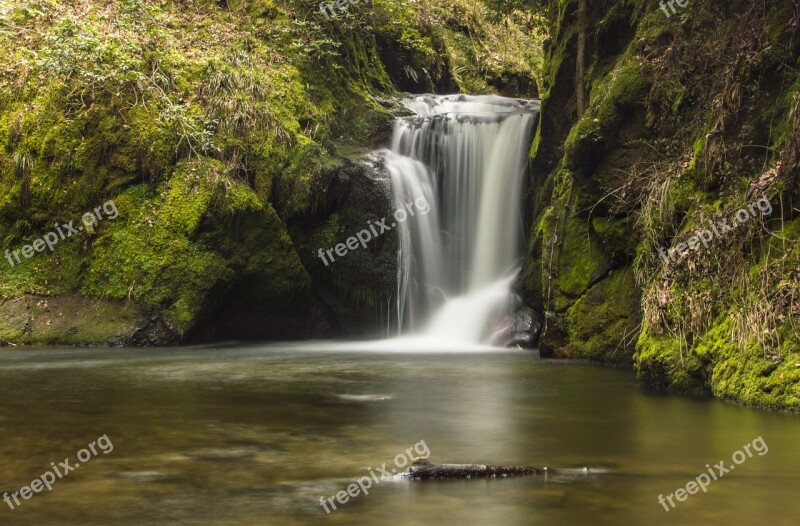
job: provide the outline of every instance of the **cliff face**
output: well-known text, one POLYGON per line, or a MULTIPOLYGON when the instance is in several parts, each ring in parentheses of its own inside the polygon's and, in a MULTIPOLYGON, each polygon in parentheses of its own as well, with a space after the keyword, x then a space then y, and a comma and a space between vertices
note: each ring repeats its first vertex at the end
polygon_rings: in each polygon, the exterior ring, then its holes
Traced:
POLYGON ((387 254, 393 254, 391 236, 328 268, 317 257, 318 249, 332 247, 390 208, 378 171, 356 159, 388 139, 398 91, 489 91, 503 88, 534 96, 541 55, 531 42, 540 20, 518 9, 500 16, 477 0, 402 2, 383 0, 357 3, 332 13, 304 0, 68 0, 22 0, 0 5, 0 248, 10 254, 0 274, 0 343, 165 344, 224 337, 291 338, 322 337, 362 332, 379 322, 396 287, 387 254), (82 224, 81 217, 108 202, 117 212, 50 248, 36 243, 64 223, 82 224))
POLYGON ((800 136, 800 3, 771 3, 692 1, 688 7, 662 10, 656 1, 587 2, 582 16, 580 0, 554 0, 548 5, 552 31, 544 67, 542 119, 532 157, 534 219, 527 264, 527 296, 547 313, 541 341, 543 355, 632 363, 645 385, 687 392, 706 392, 742 403, 787 410, 800 410, 799 190, 800 136))

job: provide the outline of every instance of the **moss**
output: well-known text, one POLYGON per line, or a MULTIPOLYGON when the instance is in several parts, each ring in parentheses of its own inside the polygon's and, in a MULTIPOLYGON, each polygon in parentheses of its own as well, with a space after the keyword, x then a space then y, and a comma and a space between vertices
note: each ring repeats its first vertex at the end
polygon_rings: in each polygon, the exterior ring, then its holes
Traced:
POLYGON ((327 219, 323 226, 315 231, 312 237, 311 246, 326 247, 334 247, 342 238, 346 230, 338 213, 332 213, 327 219))
POLYGON ((695 355, 690 352, 685 343, 675 337, 663 335, 653 335, 646 329, 641 332, 636 345, 636 352, 634 356, 634 365, 637 375, 645 385, 661 389, 669 389, 677 392, 688 393, 708 393, 707 374, 703 362, 695 355))
POLYGON ((545 236, 544 226, 545 222, 544 213, 540 219, 530 237, 526 252, 526 256, 523 260, 522 273, 522 280, 520 287, 524 301, 541 312, 546 291, 543 281, 542 252, 545 236))
POLYGON ((620 133, 621 124, 637 106, 644 107, 651 83, 648 68, 634 56, 621 61, 621 65, 607 76, 599 79, 591 89, 589 110, 575 125, 570 131, 564 146, 564 166, 581 174, 590 173, 599 157, 604 154, 620 133))
POLYGON ((592 89, 593 93, 596 91, 600 100, 591 102, 592 106, 596 108, 596 115, 605 125, 612 126, 620 120, 620 112, 638 105, 644 105, 651 85, 651 73, 648 66, 637 58, 631 57, 624 61, 620 67, 599 83, 592 89))
POLYGON ((271 19, 275 18, 281 14, 281 10, 276 6, 273 0, 227 0, 227 4, 230 9, 235 11, 240 10, 244 11, 250 16, 254 17, 271 19))
POLYGON ((730 339, 733 332, 733 318, 725 317, 716 323, 714 327, 704 335, 696 349, 696 354, 705 360, 714 364, 711 371, 710 382, 712 391, 716 397, 737 401, 744 404, 790 411, 800 411, 800 369, 797 365, 800 358, 800 347, 794 338, 785 339, 781 360, 768 359, 752 339, 744 349, 730 339))
MULTIPOLYGON (((698 3, 691 16, 665 18, 656 3, 641 1, 604 5, 590 3, 585 84, 589 95, 587 111, 579 117, 576 110, 577 1, 555 0, 549 3, 552 32, 544 67, 544 113, 532 152, 534 166, 554 182, 545 219, 531 230, 543 233, 541 274, 557 266, 560 291, 577 292, 590 274, 596 280, 608 267, 600 265, 596 275, 587 262, 609 260, 615 266, 636 260, 636 281, 643 289, 644 322, 633 361, 644 384, 684 392, 712 392, 715 396, 763 407, 797 410, 797 291, 797 213, 785 204, 796 200, 797 178, 785 167, 797 165, 797 97, 800 75, 785 72, 795 66, 799 46, 784 21, 796 17, 789 4, 698 3), (725 218, 763 194, 782 197, 781 219, 774 214, 715 238, 713 247, 666 264, 658 257, 658 246, 674 246, 714 220, 725 218), (587 211, 592 218, 583 225, 569 224, 587 211), (563 226, 552 218, 568 212, 571 219, 563 226), (548 256, 553 239, 563 245, 548 256)), ((552 303, 567 310, 566 317, 554 312, 548 319, 547 340, 563 356, 585 356, 604 361, 602 327, 592 327, 593 315, 606 319, 599 282, 578 299, 563 294, 552 303)))
POLYGON ((602 154, 607 141, 605 133, 610 129, 602 123, 599 118, 586 114, 570 131, 564 146, 565 154, 565 163, 571 170, 579 170, 589 166, 602 154))
POLYGON ((217 250, 201 241, 201 225, 209 216, 228 217, 244 213, 257 213, 264 208, 252 191, 240 182, 232 181, 224 177, 225 166, 218 161, 199 159, 179 164, 169 182, 157 187, 155 200, 151 198, 147 187, 140 185, 127 191, 115 200, 120 217, 111 223, 94 244, 94 252, 82 290, 84 294, 120 299, 133 299, 159 310, 165 310, 178 330, 185 331, 201 311, 208 291, 226 275, 227 260, 217 250))
POLYGON ((558 293, 555 299, 556 310, 560 311, 564 310, 585 293, 606 262, 602 252, 590 236, 585 221, 578 218, 572 218, 567 221, 563 235, 563 244, 558 255, 558 275, 556 282, 558 293))
POLYGON ((693 150, 692 157, 686 170, 693 171, 698 168, 697 165, 698 160, 700 160, 700 156, 704 149, 706 145, 706 141, 705 137, 698 137, 695 141, 692 150, 693 150))
POLYGON ((682 346, 675 337, 644 335, 640 340, 636 357, 637 370, 643 380, 650 385, 678 390, 692 390, 691 385, 700 381, 717 397, 748 405, 795 412, 800 409, 800 392, 797 387, 800 376, 797 365, 800 361, 800 346, 794 329, 796 322, 791 312, 796 286, 784 277, 800 258, 800 253, 790 241, 798 238, 798 219, 787 223, 752 253, 753 262, 746 271, 747 287, 731 287, 730 278, 721 274, 687 282, 680 280, 673 281, 667 294, 661 293, 667 304, 660 314, 665 324, 687 326, 682 346), (697 322, 702 313, 696 307, 708 303, 708 298, 719 298, 715 309, 707 311, 709 315, 718 313, 705 330, 697 333, 702 324, 697 322))
POLYGON ((95 298, 84 298, 76 294, 66 294, 55 297, 28 295, 13 300, 0 303, 0 333, 3 339, 19 345, 48 345, 52 344, 67 345, 101 345, 116 344, 135 332, 142 319, 142 314, 133 303, 113 301, 95 298))
MULTIPOLYGON (((73 290, 78 286, 89 255, 87 244, 89 240, 84 237, 73 237, 60 242, 53 252, 46 251, 40 254, 36 254, 30 259, 22 259, 22 262, 11 267, 5 258, 0 262, 5 268, 2 273, 4 278, 0 282, 0 298, 13 298, 23 293, 46 295, 62 294, 73 290)), ((19 243, 9 247, 10 251, 20 250, 24 245, 29 244, 42 236, 37 235, 20 239, 19 243)))
POLYGON ((185 330, 202 305, 203 292, 208 290, 223 265, 211 251, 192 243, 204 215, 209 212, 212 201, 219 189, 222 166, 217 161, 199 161, 180 164, 169 184, 158 187, 159 198, 151 202, 146 188, 142 186, 135 187, 115 199, 120 216, 95 243, 94 252, 82 293, 119 299, 130 298, 169 312, 179 330, 185 330))
POLYGON ((614 363, 629 363, 632 359, 635 336, 640 324, 640 292, 629 269, 621 269, 614 272, 587 291, 567 312, 567 316, 569 343, 574 357, 614 363))
POLYGON ((603 217, 592 217, 592 230, 596 235, 597 243, 601 248, 604 254, 609 260, 616 261, 628 261, 632 259, 636 251, 636 246, 638 237, 635 233, 635 229, 633 225, 636 218, 628 217, 617 219, 611 219, 603 217))
POLYGON ((13 249, 51 230, 53 221, 76 216, 113 197, 119 209, 119 219, 102 223, 95 234, 63 243, 56 250, 8 270, 0 282, 0 294, 11 299, 28 293, 65 294, 78 291, 87 296, 130 302, 157 314, 164 312, 180 334, 220 303, 220 296, 234 289, 257 305, 272 304, 284 307, 309 301, 311 284, 283 222, 307 217, 322 209, 334 164, 333 136, 344 135, 353 143, 384 138, 392 116, 375 95, 394 92, 378 52, 376 33, 396 42, 417 59, 419 72, 437 67, 432 26, 418 26, 413 10, 392 2, 379 2, 370 24, 347 20, 354 32, 341 32, 333 25, 322 28, 314 10, 296 1, 244 0, 194 2, 190 5, 129 0, 96 6, 91 17, 78 16, 88 0, 63 5, 36 1, 36 10, 15 9, 15 26, 0 33, 0 48, 12 50, 0 62, 0 212, 4 219, 4 246, 13 249))

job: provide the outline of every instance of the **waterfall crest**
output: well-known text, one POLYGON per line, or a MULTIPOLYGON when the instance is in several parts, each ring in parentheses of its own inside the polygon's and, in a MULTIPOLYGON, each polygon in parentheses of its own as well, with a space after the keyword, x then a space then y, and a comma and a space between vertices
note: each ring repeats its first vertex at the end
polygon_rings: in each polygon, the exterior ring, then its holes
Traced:
POLYGON ((490 335, 492 319, 509 306, 511 281, 519 267, 522 228, 520 199, 524 172, 539 107, 539 102, 495 96, 438 96, 424 95, 405 100, 405 105, 415 114, 396 121, 390 152, 385 157, 398 210, 422 196, 432 206, 429 215, 413 217, 399 225, 397 315, 400 331, 414 335, 465 343, 485 343, 490 335))

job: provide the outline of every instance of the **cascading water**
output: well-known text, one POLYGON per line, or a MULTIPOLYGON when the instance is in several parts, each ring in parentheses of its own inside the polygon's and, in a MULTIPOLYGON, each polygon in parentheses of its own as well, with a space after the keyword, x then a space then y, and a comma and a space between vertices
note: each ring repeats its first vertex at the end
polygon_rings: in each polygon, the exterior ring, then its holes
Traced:
POLYGON ((477 344, 489 340, 491 319, 509 305, 511 281, 519 266, 521 224, 520 195, 525 166, 539 107, 539 102, 493 96, 419 96, 404 102, 415 115, 397 120, 390 150, 386 156, 397 209, 424 196, 431 206, 431 213, 414 217, 399 225, 397 317, 401 331, 430 339, 477 344))

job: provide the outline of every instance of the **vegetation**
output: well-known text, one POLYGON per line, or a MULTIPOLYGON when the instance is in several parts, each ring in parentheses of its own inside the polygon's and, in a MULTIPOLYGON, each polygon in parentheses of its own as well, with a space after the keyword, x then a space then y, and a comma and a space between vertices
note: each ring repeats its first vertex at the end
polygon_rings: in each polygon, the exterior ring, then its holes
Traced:
POLYGON ((586 79, 577 82, 574 59, 583 29, 578 20, 578 0, 549 2, 554 41, 546 60, 542 125, 536 143, 533 163, 544 188, 553 188, 539 221, 549 226, 541 234, 543 304, 548 313, 542 348, 552 354, 612 361, 633 360, 639 376, 647 385, 687 392, 706 392, 743 403, 793 411, 800 410, 800 304, 795 293, 798 262, 798 133, 800 121, 797 58, 800 54, 800 13, 790 3, 771 6, 735 2, 724 6, 701 1, 670 19, 648 2, 592 3, 587 15, 594 32, 587 41, 586 79), (658 250, 677 246, 709 223, 726 218, 762 197, 770 200, 774 213, 756 218, 673 261, 663 261, 658 250), (583 113, 567 95, 585 84, 589 103, 583 113), (630 288, 642 289, 641 302, 619 298, 634 295, 630 288), (620 285, 621 276, 636 276, 625 285, 620 285))

